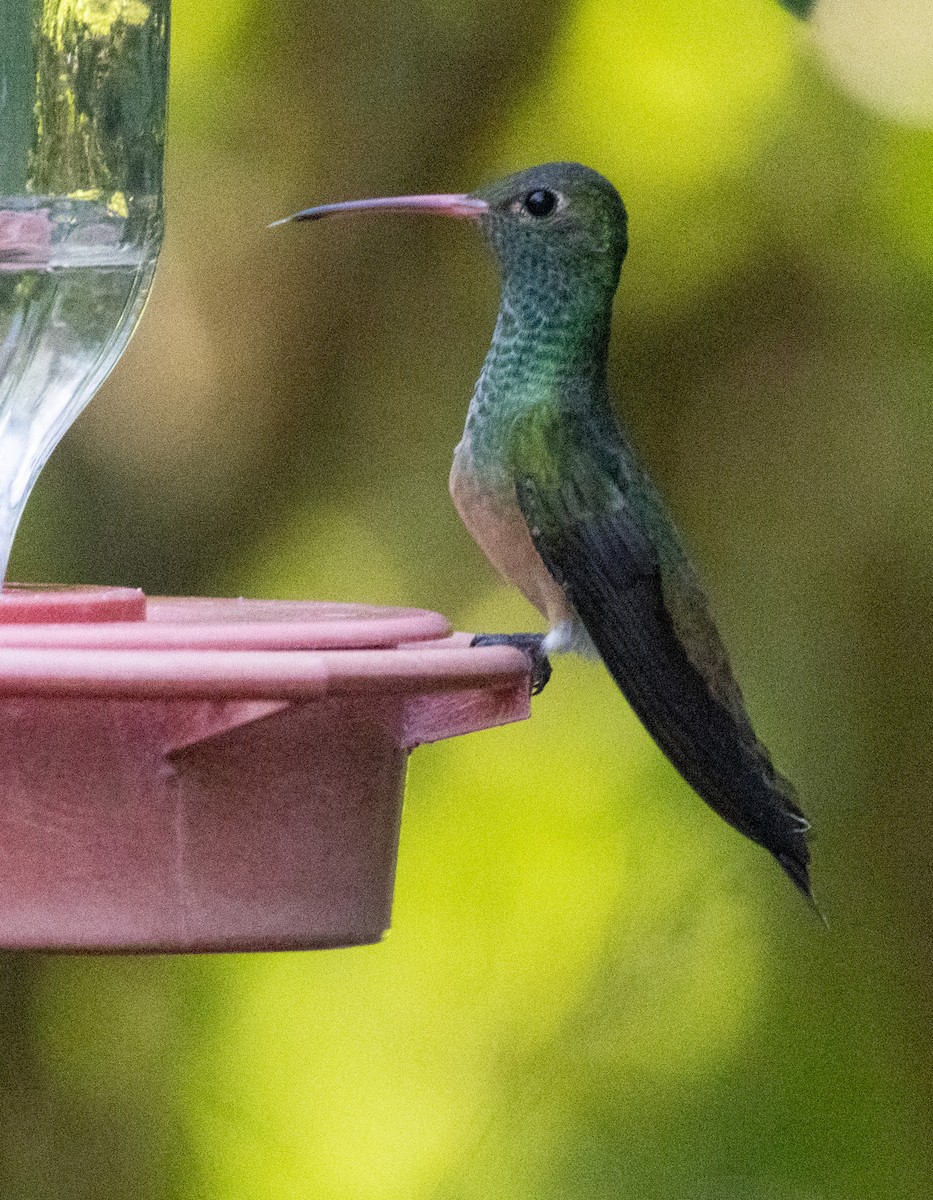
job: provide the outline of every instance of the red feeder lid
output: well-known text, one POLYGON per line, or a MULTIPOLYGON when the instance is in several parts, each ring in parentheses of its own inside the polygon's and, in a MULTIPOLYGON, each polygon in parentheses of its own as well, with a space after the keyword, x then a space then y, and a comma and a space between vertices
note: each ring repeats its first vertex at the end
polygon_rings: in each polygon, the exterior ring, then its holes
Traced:
POLYGON ((24 585, 6 582, 0 591, 0 630, 4 625, 142 621, 146 614, 146 598, 141 589, 133 588, 84 586, 78 585, 24 585))
POLYGON ((0 599, 0 751, 8 767, 0 780, 0 948, 122 952, 240 950, 354 945, 377 941, 388 928, 407 755, 417 745, 528 717, 528 662, 521 652, 506 647, 470 648, 468 634, 450 634, 445 618, 422 610, 298 602, 146 598, 134 589, 8 588, 0 599))
POLYGON ((505 646, 472 650, 466 638, 454 636, 442 615, 424 610, 321 602, 186 598, 148 598, 138 589, 76 587, 31 588, 9 585, 0 598, 0 694, 235 699, 304 699, 325 693, 374 690, 404 692, 515 684, 529 670, 524 655, 505 646))

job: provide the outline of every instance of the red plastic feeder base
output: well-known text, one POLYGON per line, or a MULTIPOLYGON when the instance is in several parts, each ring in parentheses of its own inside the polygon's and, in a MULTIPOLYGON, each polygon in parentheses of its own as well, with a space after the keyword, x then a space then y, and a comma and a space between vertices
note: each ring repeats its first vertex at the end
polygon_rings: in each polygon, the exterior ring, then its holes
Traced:
POLYGON ((406 763, 413 746, 527 717, 529 710, 528 668, 523 654, 507 648, 470 649, 466 635, 451 635, 445 618, 426 611, 298 602, 146 598, 136 589, 29 589, 7 586, 0 599, 0 948, 96 952, 173 952, 337 947, 377 942, 389 926, 406 763))

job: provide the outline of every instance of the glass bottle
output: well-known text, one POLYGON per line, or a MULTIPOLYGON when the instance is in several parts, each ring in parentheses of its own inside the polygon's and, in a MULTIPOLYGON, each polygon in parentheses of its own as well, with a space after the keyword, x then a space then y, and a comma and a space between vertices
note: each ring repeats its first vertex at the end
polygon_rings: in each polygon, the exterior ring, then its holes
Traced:
POLYGON ((162 176, 168 56, 169 0, 0 0, 0 581, 4 576, 13 538, 31 488, 53 448, 115 364, 126 345, 147 298, 162 238, 162 176))

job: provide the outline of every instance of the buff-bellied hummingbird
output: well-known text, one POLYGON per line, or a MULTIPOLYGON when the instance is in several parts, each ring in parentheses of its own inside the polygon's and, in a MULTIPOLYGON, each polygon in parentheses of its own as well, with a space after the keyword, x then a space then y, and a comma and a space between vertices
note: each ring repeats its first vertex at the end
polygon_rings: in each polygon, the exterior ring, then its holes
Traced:
POLYGON ((768 752, 754 731, 703 590, 665 507, 611 406, 607 367, 612 305, 627 247, 627 214, 616 188, 597 172, 575 163, 551 163, 526 170, 470 194, 406 196, 330 204, 301 211, 285 221, 309 221, 340 213, 407 209, 467 218, 478 224, 500 268, 502 295, 494 335, 470 404, 464 434, 455 451, 449 487, 459 515, 490 561, 547 618, 548 634, 480 635, 475 644, 518 644, 532 658, 534 691, 540 691, 550 675, 549 653, 569 650, 599 658, 661 750, 706 803, 737 830, 770 852, 811 904, 806 820, 790 782, 775 770, 768 752))

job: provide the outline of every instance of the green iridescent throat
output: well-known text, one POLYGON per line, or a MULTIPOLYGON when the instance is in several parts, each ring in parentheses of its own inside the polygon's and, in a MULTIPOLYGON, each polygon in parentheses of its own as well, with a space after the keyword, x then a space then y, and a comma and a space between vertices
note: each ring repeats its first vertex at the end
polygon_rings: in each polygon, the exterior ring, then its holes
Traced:
POLYGON ((542 456, 553 458, 560 453, 559 443, 546 450, 547 440, 528 436, 536 426, 545 426, 562 411, 572 409, 596 421, 599 413, 608 412, 607 363, 610 332, 612 292, 565 279, 545 279, 543 289, 528 285, 504 288, 493 339, 470 405, 467 426, 474 472, 481 483, 495 490, 513 490, 515 470, 531 455, 536 461, 526 464, 540 470, 559 464, 537 460, 542 456))

